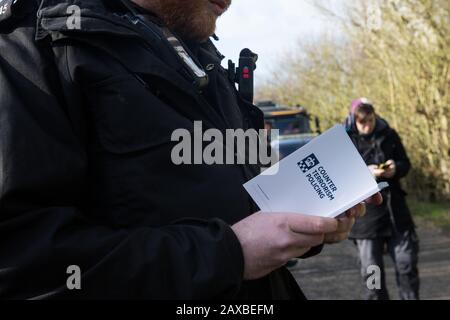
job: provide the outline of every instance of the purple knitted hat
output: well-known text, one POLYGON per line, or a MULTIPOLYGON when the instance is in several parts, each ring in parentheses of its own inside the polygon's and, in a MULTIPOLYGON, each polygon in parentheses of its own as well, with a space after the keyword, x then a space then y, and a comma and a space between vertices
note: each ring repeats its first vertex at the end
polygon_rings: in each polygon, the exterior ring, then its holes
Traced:
POLYGON ((371 105, 373 106, 372 102, 366 98, 362 97, 363 98, 359 98, 353 101, 351 105, 351 109, 350 110, 351 114, 355 114, 355 113, 360 106, 365 105, 371 105))

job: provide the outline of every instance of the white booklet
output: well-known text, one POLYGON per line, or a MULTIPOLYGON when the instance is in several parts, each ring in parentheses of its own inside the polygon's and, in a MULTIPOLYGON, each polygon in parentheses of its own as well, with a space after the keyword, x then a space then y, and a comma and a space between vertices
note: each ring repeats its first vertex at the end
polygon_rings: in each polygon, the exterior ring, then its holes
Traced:
POLYGON ((388 186, 387 182, 378 184, 342 125, 337 125, 314 139, 309 143, 245 184, 245 188, 263 212, 272 212, 298 213, 309 215, 335 218, 388 186))

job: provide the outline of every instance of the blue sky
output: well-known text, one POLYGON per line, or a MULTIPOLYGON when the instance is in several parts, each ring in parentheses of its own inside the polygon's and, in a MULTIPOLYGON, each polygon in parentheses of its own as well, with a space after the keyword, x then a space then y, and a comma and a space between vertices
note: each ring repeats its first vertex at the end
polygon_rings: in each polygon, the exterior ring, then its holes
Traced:
MULTIPOLYGON (((312 6, 308 0, 233 0, 232 7, 218 20, 217 34, 221 40, 215 44, 226 57, 226 61, 231 58, 237 63, 240 50, 246 47, 259 54, 257 83, 270 74, 283 52, 295 50, 298 39, 302 38, 308 41, 312 41, 324 33, 330 34, 334 32, 333 25, 319 12, 312 6)), ((338 4, 340 0, 334 0, 333 4, 338 4)))

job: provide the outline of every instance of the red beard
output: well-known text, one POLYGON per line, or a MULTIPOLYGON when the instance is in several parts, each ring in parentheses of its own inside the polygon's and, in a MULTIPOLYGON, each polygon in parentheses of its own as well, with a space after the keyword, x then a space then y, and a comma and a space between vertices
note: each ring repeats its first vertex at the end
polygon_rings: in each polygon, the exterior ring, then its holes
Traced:
MULTIPOLYGON (((211 3, 207 0, 160 0, 159 4, 158 13, 162 19, 170 29, 178 33, 182 36, 188 39, 198 41, 204 41, 214 34, 216 27, 216 22, 218 17, 211 9, 211 3)), ((231 0, 224 0, 228 8, 231 3, 231 0)))

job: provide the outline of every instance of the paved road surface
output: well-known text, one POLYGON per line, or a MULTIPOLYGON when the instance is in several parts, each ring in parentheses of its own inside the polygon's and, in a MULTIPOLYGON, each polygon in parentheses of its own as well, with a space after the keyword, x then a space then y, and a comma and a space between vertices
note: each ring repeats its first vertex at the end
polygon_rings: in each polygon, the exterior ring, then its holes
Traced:
MULTIPOLYGON (((351 241, 340 244, 326 247, 321 255, 305 260, 301 260, 291 271, 309 299, 316 300, 330 299, 335 300, 353 300, 361 298, 362 289, 355 247, 351 241)), ((421 299, 427 299, 450 300, 450 236, 438 229, 418 220, 418 231, 421 250, 420 255, 419 268, 421 279, 421 299)), ((385 266, 387 273, 387 282, 391 299, 398 299, 398 294, 396 288, 393 264, 389 256, 385 256, 385 266)))

